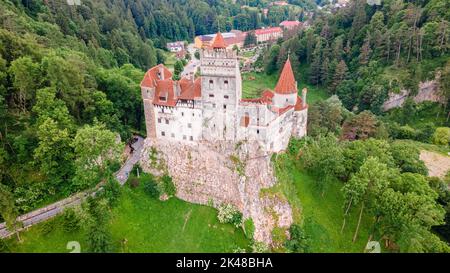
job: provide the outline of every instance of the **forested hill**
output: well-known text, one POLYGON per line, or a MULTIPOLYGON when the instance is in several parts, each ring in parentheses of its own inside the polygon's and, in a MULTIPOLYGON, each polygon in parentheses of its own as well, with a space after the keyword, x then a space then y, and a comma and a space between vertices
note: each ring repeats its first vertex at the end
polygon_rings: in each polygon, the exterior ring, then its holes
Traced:
POLYGON ((369 5, 367 0, 349 1, 347 6, 331 12, 316 12, 313 26, 280 45, 272 47, 265 60, 266 72, 270 74, 276 72, 285 59, 289 49, 293 54, 291 60, 304 69, 298 70, 300 80, 326 88, 330 94, 337 94, 344 105, 350 110, 360 111, 368 110, 381 115, 381 107, 390 92, 398 92, 403 89, 409 90, 415 95, 420 81, 433 80, 439 73, 442 95, 447 101, 450 97, 450 1, 444 0, 383 0, 380 5, 369 5))

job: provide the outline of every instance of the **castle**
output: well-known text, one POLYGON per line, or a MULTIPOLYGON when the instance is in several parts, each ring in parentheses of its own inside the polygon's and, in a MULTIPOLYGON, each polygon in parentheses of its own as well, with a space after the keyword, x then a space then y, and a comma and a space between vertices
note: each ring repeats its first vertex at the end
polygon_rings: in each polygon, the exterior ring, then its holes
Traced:
POLYGON ((141 90, 144 106, 147 137, 160 140, 189 142, 210 141, 257 141, 264 150, 270 152, 278 152, 286 149, 291 135, 300 138, 306 135, 307 113, 306 95, 307 90, 303 88, 301 98, 298 94, 297 86, 289 58, 285 64, 274 91, 265 90, 259 98, 249 99, 242 99, 242 82, 237 55, 233 50, 229 50, 221 33, 217 33, 216 37, 208 48, 201 49, 200 56, 200 77, 195 79, 183 78, 177 81, 172 79, 172 73, 162 64, 155 66, 147 71, 141 83, 141 90))

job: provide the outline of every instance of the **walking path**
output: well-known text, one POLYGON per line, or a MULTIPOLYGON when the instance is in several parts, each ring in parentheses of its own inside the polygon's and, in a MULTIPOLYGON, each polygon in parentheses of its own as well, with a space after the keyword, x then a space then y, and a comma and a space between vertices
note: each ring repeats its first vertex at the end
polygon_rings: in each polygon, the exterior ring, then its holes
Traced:
MULTIPOLYGON (((93 196, 101 187, 99 184, 94 190, 78 193, 72 196, 44 207, 20 216, 16 219, 21 222, 22 222, 23 226, 20 230, 26 229, 33 225, 51 218, 64 211, 65 208, 71 207, 79 204, 90 195, 93 196)), ((116 174, 116 178, 121 185, 124 185, 127 180, 130 173, 135 164, 139 161, 141 151, 142 151, 144 140, 141 136, 136 136, 137 140, 132 146, 134 150, 116 174)), ((6 238, 14 234, 7 230, 5 223, 0 223, 0 238, 6 238)))

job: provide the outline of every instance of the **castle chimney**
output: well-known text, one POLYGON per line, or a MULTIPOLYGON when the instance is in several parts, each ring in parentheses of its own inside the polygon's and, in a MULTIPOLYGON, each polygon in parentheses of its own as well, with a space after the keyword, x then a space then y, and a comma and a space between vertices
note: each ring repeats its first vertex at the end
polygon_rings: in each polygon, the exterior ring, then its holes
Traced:
POLYGON ((302 91, 302 108, 305 108, 306 106, 306 102, 307 88, 303 88, 302 91))
POLYGON ((160 65, 159 67, 159 71, 160 79, 163 80, 164 80, 164 69, 163 65, 160 65))

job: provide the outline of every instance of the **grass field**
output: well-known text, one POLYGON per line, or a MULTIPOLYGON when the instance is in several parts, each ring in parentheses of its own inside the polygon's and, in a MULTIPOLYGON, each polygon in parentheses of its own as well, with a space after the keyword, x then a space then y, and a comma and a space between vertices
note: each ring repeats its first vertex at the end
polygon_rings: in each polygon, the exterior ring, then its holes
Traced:
MULTIPOLYGON (((259 97, 264 90, 268 89, 273 90, 275 87, 278 80, 278 74, 268 75, 264 73, 258 73, 252 72, 250 73, 246 73, 242 75, 242 79, 243 83, 242 85, 243 93, 243 98, 254 98, 259 97)), ((307 102, 310 104, 320 100, 326 99, 328 96, 325 90, 319 87, 308 85, 301 81, 298 84, 299 95, 301 94, 301 90, 306 87, 308 89, 307 98, 307 102)))
MULTIPOLYGON (((188 203, 174 197, 164 202, 148 197, 140 187, 133 189, 123 186, 119 204, 112 211, 112 218, 110 224, 110 228, 116 252, 231 252, 237 247, 244 248, 248 247, 249 243, 241 229, 237 230, 231 224, 219 224, 216 210, 210 207, 188 203), (123 244, 125 238, 127 243, 123 244)), ((60 217, 44 223, 37 225, 22 233, 23 243, 18 243, 14 237, 6 241, 8 252, 69 252, 66 247, 68 241, 80 241, 82 252, 86 252, 86 236, 84 230, 73 233, 65 233, 59 225, 60 217)))
POLYGON ((176 62, 176 58, 174 53, 170 52, 163 51, 166 58, 164 64, 169 70, 173 71, 175 62, 176 62))

